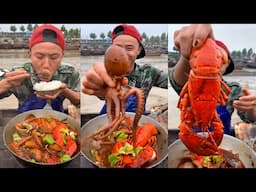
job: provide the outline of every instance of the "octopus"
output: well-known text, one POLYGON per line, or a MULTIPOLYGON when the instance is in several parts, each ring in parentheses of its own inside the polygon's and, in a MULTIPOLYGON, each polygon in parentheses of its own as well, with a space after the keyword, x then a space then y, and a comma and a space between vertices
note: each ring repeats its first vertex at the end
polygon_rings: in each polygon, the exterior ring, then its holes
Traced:
POLYGON ((104 64, 107 72, 111 78, 112 78, 116 85, 114 88, 110 87, 106 87, 106 92, 105 96, 107 111, 108 124, 100 129, 94 134, 90 135, 89 138, 93 138, 94 142, 98 144, 104 144, 103 140, 112 134, 121 124, 125 119, 126 101, 131 95, 135 95, 137 100, 137 111, 134 117, 132 125, 133 135, 133 139, 135 143, 136 132, 138 125, 140 119, 144 110, 144 95, 143 91, 138 88, 129 86, 127 78, 125 76, 129 70, 130 64, 127 53, 126 53, 125 49, 119 46, 115 45, 111 45, 106 51, 104 57, 104 64))

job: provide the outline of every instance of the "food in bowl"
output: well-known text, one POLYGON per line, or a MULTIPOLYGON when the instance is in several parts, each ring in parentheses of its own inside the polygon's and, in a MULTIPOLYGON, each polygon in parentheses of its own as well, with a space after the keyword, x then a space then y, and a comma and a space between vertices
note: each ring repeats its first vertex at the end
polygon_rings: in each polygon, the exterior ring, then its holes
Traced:
MULTIPOLYGON (((13 153, 19 158, 31 163, 38 164, 42 165, 59 164, 70 161, 74 157, 80 152, 79 140, 78 135, 79 137, 78 129, 70 125, 65 119, 59 120, 53 115, 40 116, 38 117, 31 112, 31 114, 26 114, 25 118, 11 125, 9 124, 5 130, 4 135, 4 140, 9 150, 13 153), (27 134, 20 134, 25 133, 27 134)), ((21 115, 16 117, 20 119, 21 115)))
POLYGON ((134 168, 145 167, 149 166, 153 162, 163 157, 158 157, 158 141, 157 136, 161 134, 153 123, 149 122, 141 123, 137 130, 136 135, 136 140, 134 144, 133 137, 132 125, 133 121, 130 117, 126 117, 114 131, 109 133, 107 137, 102 137, 104 134, 104 127, 100 129, 93 133, 81 138, 81 150, 85 155, 88 150, 87 158, 89 156, 90 158, 97 166, 102 167, 129 168, 134 168))
MULTIPOLYGON (((106 113, 95 117, 91 119, 82 126, 81 131, 81 142, 80 140, 81 151, 82 157, 83 157, 93 165, 96 167, 105 168, 109 166, 103 166, 99 164, 96 158, 98 158, 97 157, 92 149, 93 149, 93 136, 100 131, 103 127, 107 125, 109 121, 106 113)), ((156 159, 152 161, 146 163, 148 164, 143 165, 143 167, 148 168, 152 168, 161 165, 161 167, 165 166, 167 169, 167 162, 165 165, 165 160, 167 160, 168 152, 168 130, 161 126, 159 122, 149 116, 143 115, 142 116, 138 125, 141 126, 146 123, 150 123, 154 124, 157 129, 158 132, 156 136, 156 145, 155 149, 157 153, 157 159, 156 159)), ((129 117, 133 119, 135 117, 135 113, 130 112, 126 112, 126 117, 129 117)), ((88 168, 87 165, 86 168, 88 168)))
POLYGON ((194 153, 189 152, 185 153, 181 160, 180 161, 177 168, 245 168, 245 167, 244 163, 240 160, 239 155, 240 154, 235 154, 228 150, 222 149, 220 149, 220 154, 218 155, 214 155, 204 156, 198 155, 194 153))
MULTIPOLYGON (((252 149, 244 142, 232 136, 224 134, 221 144, 220 143, 219 148, 222 152, 224 156, 226 161, 234 167, 238 167, 239 163, 242 167, 247 168, 255 168, 256 166, 256 153, 254 153, 252 149)), ((168 151, 168 167, 171 168, 177 168, 179 167, 181 163, 183 158, 187 155, 194 155, 196 157, 188 157, 191 159, 197 159, 197 156, 194 154, 192 154, 182 142, 179 138, 178 140, 177 140, 170 145, 169 144, 168 151)), ((206 165, 210 166, 210 163, 219 163, 223 160, 222 157, 212 157, 208 156, 210 157, 205 157, 205 161, 206 165), (209 165, 207 165, 208 161, 209 165)), ((226 165, 226 169, 228 167, 231 165, 226 165)), ((187 164, 188 167, 192 164, 187 164)), ((199 159, 202 157, 198 157, 199 159)), ((188 159, 188 161, 192 161, 190 160, 188 159)), ((193 167, 195 166, 194 164, 193 167)))
POLYGON ((43 95, 47 95, 45 94, 52 95, 56 94, 59 89, 61 88, 62 82, 57 80, 53 80, 48 82, 43 81, 34 84, 33 89, 38 93, 36 94, 43 95))

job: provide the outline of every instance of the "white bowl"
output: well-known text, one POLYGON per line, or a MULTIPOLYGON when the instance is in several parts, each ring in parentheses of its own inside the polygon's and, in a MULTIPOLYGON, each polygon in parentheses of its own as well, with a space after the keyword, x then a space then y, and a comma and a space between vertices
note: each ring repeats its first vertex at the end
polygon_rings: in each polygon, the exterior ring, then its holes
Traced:
POLYGON ((49 95, 53 95, 57 93, 60 88, 62 84, 62 82, 60 81, 54 80, 52 81, 46 82, 42 81, 38 83, 35 83, 33 87, 33 89, 38 93, 36 94, 42 95, 42 96, 47 94, 49 95))

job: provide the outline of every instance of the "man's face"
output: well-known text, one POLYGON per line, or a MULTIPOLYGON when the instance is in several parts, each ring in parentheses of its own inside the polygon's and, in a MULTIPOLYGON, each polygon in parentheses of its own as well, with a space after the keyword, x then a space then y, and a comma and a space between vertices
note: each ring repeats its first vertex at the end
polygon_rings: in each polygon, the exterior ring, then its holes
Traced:
POLYGON ((113 44, 124 48, 125 49, 129 59, 130 63, 130 68, 129 72, 130 74, 133 70, 135 61, 141 50, 141 48, 137 39, 129 35, 119 35, 113 40, 113 44))
POLYGON ((64 55, 63 50, 57 45, 53 43, 49 42, 42 42, 37 44, 32 47, 29 53, 29 56, 31 60, 33 68, 41 81, 50 81, 57 70, 61 63, 61 61, 64 55))

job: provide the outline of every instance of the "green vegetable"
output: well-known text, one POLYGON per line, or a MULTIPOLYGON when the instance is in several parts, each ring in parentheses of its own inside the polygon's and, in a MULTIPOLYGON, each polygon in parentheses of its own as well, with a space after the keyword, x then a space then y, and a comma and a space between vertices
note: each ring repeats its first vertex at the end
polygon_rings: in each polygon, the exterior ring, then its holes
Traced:
POLYGON ((35 159, 31 159, 30 162, 35 163, 37 161, 35 159))
POLYGON ((60 131, 66 134, 69 134, 69 129, 64 128, 60 128, 60 131))
POLYGON ((222 162, 223 160, 223 158, 219 155, 213 155, 211 156, 204 156, 203 159, 203 165, 206 166, 210 163, 217 164, 222 162))
POLYGON ((22 139, 21 138, 18 133, 14 133, 13 135, 13 139, 14 141, 18 141, 22 139))
POLYGON ((132 145, 127 142, 125 142, 124 146, 120 148, 117 152, 119 154, 129 155, 129 154, 133 156, 134 157, 135 156, 135 152, 133 146, 134 145, 132 145))
POLYGON ((124 146, 120 147, 117 152, 109 155, 108 157, 108 161, 111 165, 111 167, 114 167, 118 161, 119 162, 121 159, 121 155, 132 155, 130 156, 134 157, 140 152, 143 150, 143 147, 136 147, 134 150, 134 146, 130 144, 127 142, 125 142, 124 146))
POLYGON ((67 136, 69 133, 69 129, 65 128, 60 128, 60 130, 63 134, 64 133, 62 137, 63 143, 66 144, 67 144, 67 136))
POLYGON ((209 156, 204 156, 203 159, 203 165, 206 165, 207 166, 210 161, 211 163, 211 157, 209 156))
POLYGON ((128 134, 127 134, 122 130, 117 131, 113 132, 113 134, 117 141, 120 141, 125 139, 128 138, 128 134))
POLYGON ((116 164, 117 163, 120 161, 121 161, 121 159, 120 154, 116 153, 112 153, 114 154, 110 154, 108 157, 108 162, 110 163, 111 167, 114 167, 116 164))
MULTIPOLYGON (((130 155, 134 157, 136 154, 135 150, 134 149, 133 145, 132 145, 127 142, 125 142, 124 146, 119 148, 117 152, 109 155, 108 157, 108 161, 111 165, 111 167, 114 167, 118 161, 119 162, 121 159, 121 155, 130 155)), ((139 151, 139 146, 138 149, 139 151)))
POLYGON ((44 142, 45 142, 49 144, 50 144, 50 145, 55 143, 55 141, 51 135, 47 135, 43 138, 44 142))
POLYGON ((136 155, 140 153, 143 149, 143 147, 139 146, 135 148, 135 153, 136 155))
POLYGON ((71 157, 69 155, 65 154, 60 157, 60 161, 63 162, 71 160, 71 157))
POLYGON ((67 144, 67 137, 66 136, 68 135, 64 134, 63 133, 62 139, 64 144, 67 144))
POLYGON ((212 159, 214 163, 218 163, 223 161, 222 157, 218 155, 214 155, 213 154, 212 159))

